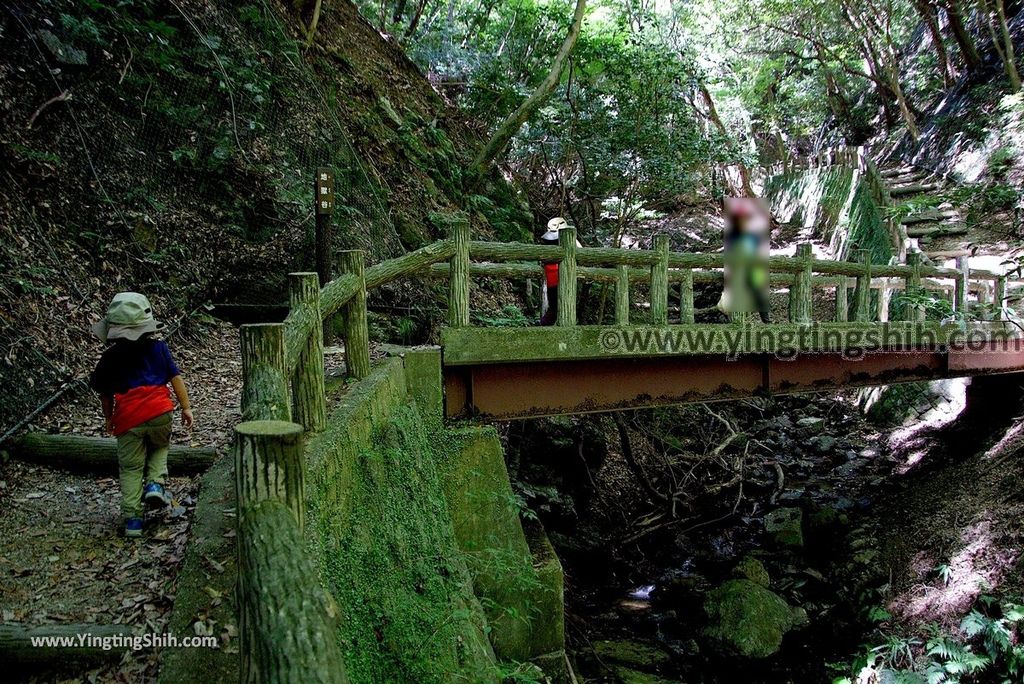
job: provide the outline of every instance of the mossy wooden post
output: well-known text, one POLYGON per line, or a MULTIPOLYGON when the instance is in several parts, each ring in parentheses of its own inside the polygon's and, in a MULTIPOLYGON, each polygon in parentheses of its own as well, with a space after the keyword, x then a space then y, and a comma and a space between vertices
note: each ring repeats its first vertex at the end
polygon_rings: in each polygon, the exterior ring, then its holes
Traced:
POLYGON ((796 258, 801 264, 801 270, 797 273, 789 294, 789 314, 790 322, 801 325, 811 324, 812 318, 812 266, 811 262, 812 254, 812 245, 808 243, 801 243, 797 245, 796 258))
POLYGON ((904 280, 905 283, 903 293, 908 302, 903 311, 904 320, 913 321, 923 321, 925 317, 924 305, 919 302, 924 292, 921 288, 921 252, 907 252, 907 264, 910 268, 910 272, 904 280))
POLYGON ((243 381, 241 404, 242 415, 245 420, 291 420, 286 373, 284 334, 284 325, 279 323, 242 325, 240 329, 243 381))
POLYGON ((856 276, 854 307, 854 322, 871 322, 871 261, 872 255, 870 250, 860 249, 858 253, 858 260, 865 270, 856 276))
POLYGON ((954 309, 962 318, 967 316, 969 280, 970 275, 969 260, 967 256, 958 256, 956 259, 956 267, 959 272, 955 280, 954 309))
POLYGON ((311 331, 299 356, 298 362, 292 376, 293 419, 308 431, 319 432, 326 428, 326 403, 324 379, 323 334, 323 323, 320 310, 320 295, 319 276, 316 272, 289 273, 289 296, 291 309, 304 309, 313 323, 311 331))
POLYGON ((994 320, 1001 320, 1006 297, 1006 285, 1007 279, 1005 275, 995 279, 994 286, 994 295, 993 299, 994 315, 994 320))
POLYGON ((651 268, 650 302, 651 310, 652 325, 668 325, 668 267, 669 237, 665 234, 654 235, 653 244, 654 251, 657 255, 657 261, 651 268))
POLYGON ((684 324, 694 323, 694 286, 693 273, 692 269, 683 269, 680 287, 680 322, 684 324))
POLYGON ((303 682, 349 684, 336 635, 339 622, 339 612, 336 604, 317 579, 319 573, 306 549, 306 542, 290 511, 279 501, 267 500, 239 509, 237 541, 238 552, 239 680, 245 684, 303 682))
POLYGON ((835 320, 838 322, 848 322, 848 305, 847 278, 844 276, 839 276, 836 286, 835 299, 835 305, 836 309, 835 320))
POLYGON ((577 262, 576 229, 570 227, 562 229, 559 233, 559 245, 562 251, 562 257, 559 265, 558 308, 556 325, 561 326, 575 326, 577 322, 577 283, 578 273, 577 262))
POLYGON ((305 498, 305 484, 304 433, 303 426, 291 422, 272 420, 259 420, 240 423, 235 428, 235 455, 236 497, 239 510, 258 502, 269 500, 279 500, 291 510, 300 529, 304 528, 305 498))
POLYGON ((621 326, 625 326, 629 325, 630 313, 630 300, 628 266, 619 264, 616 269, 615 302, 615 324, 621 326))
POLYGON ((358 284, 352 297, 342 307, 344 322, 343 330, 346 364, 348 375, 356 379, 366 378, 370 371, 369 343, 365 279, 365 268, 364 253, 360 250, 347 250, 339 253, 339 264, 343 273, 355 276, 358 284))
POLYGON ((451 236, 455 248, 455 252, 451 259, 449 287, 449 303, 448 324, 453 327, 467 327, 470 323, 470 258, 469 254, 470 244, 470 225, 467 217, 462 213, 451 216, 449 224, 451 236))

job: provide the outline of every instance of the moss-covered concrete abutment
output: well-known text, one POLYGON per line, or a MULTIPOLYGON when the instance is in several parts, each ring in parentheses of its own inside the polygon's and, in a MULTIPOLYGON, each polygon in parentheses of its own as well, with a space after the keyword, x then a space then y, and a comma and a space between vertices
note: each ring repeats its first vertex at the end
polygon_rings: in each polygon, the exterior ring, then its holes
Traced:
POLYGON ((328 429, 308 442, 306 541, 320 573, 318 579, 336 601, 340 617, 337 635, 349 679, 355 684, 387 681, 444 682, 497 682, 517 663, 536 662, 554 682, 566 678, 562 600, 562 570, 541 529, 524 532, 496 432, 489 428, 452 429, 442 424, 440 349, 405 350, 377 365, 368 377, 351 387, 328 418, 328 429))

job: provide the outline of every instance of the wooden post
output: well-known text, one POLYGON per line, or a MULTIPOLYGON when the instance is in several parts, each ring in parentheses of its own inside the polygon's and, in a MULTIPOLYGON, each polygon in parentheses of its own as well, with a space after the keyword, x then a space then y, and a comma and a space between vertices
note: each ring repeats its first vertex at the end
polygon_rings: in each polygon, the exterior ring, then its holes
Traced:
POLYGON ((303 309, 313 322, 312 328, 292 376, 293 417, 308 431, 319 432, 326 428, 326 403, 324 379, 323 334, 323 322, 320 311, 320 291, 318 273, 289 273, 289 296, 291 309, 303 309))
POLYGON ((651 268, 650 301, 651 320, 653 325, 668 325, 668 268, 669 236, 665 234, 654 235, 653 246, 654 250, 657 255, 658 261, 651 268))
POLYGON ((796 259, 801 262, 801 270, 796 274, 793 284, 790 289, 789 300, 789 314, 790 322, 802 325, 810 324, 812 320, 812 267, 811 263, 812 253, 812 246, 809 242, 797 244, 796 259))
POLYGON ((250 505, 269 500, 277 500, 285 504, 292 512, 301 532, 304 526, 305 504, 305 469, 303 427, 295 423, 272 420, 260 420, 240 423, 235 428, 235 464, 237 509, 241 511, 250 505))
POLYGON ((615 325, 625 326, 629 325, 630 311, 630 296, 629 287, 628 266, 619 264, 616 269, 615 304, 615 325))
POLYGON ((994 293, 993 300, 995 320, 1001 320, 1006 297, 1006 285, 1007 279, 1005 275, 1000 276, 995 279, 994 293))
POLYGON ((908 321, 924 321, 926 313, 924 307, 916 301, 923 293, 921 286, 921 265, 922 255, 920 251, 907 252, 906 263, 912 269, 910 273, 905 279, 905 289, 904 294, 907 302, 904 307, 903 318, 908 321))
POLYGON ((318 570, 306 549, 307 544, 287 507, 279 501, 272 500, 256 503, 238 511, 238 574, 237 595, 239 669, 238 680, 246 684, 270 682, 315 682, 327 684, 349 684, 336 635, 339 621, 339 612, 336 604, 317 579, 318 570))
POLYGON ((558 305, 557 319, 556 324, 560 326, 575 326, 577 322, 576 306, 577 302, 577 287, 576 232, 576 228, 563 228, 559 233, 559 245, 562 249, 563 255, 559 266, 558 305))
POLYGON ((369 345, 365 279, 364 253, 358 249, 339 252, 339 262, 344 272, 355 276, 358 282, 355 294, 341 307, 344 320, 343 334, 345 345, 346 363, 348 375, 356 379, 366 378, 370 371, 369 345))
POLYGON ((243 381, 241 404, 242 415, 245 420, 291 420, 285 366, 284 325, 279 323, 242 325, 240 329, 243 381))
POLYGON ((847 277, 839 275, 836 287, 835 300, 836 311, 835 320, 838 322, 848 322, 848 306, 847 277))
POLYGON ((316 176, 314 180, 315 252, 316 269, 319 277, 321 287, 332 280, 332 266, 331 259, 333 244, 333 234, 332 217, 334 206, 334 179, 332 170, 325 167, 317 168, 316 176))
POLYGON ((862 249, 858 251, 858 260, 865 268, 864 272, 856 277, 856 281, 854 307, 854 320, 857 322, 869 322, 871 319, 871 300, 870 296, 871 284, 871 274, 870 276, 872 254, 870 250, 862 249))
POLYGON ((684 270, 680 286, 680 322, 686 324, 694 322, 694 296, 693 273, 691 269, 684 270))
POLYGON ((954 310, 964 318, 967 316, 968 303, 968 292, 970 272, 968 255, 956 257, 956 267, 959 272, 955 281, 954 310))
POLYGON ((451 259, 449 287, 449 307, 448 322, 451 327, 467 327, 470 323, 470 310, 469 306, 470 288, 470 258, 469 254, 470 240, 470 224, 468 218, 465 214, 459 213, 451 218, 449 225, 452 239, 455 247, 455 253, 451 259))

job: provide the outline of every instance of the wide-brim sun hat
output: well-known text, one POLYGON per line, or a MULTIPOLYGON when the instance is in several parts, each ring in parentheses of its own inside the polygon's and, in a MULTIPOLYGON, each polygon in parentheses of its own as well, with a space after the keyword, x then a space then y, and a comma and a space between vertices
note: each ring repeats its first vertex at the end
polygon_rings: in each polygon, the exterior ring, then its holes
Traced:
POLYGON ((541 240, 552 241, 558 240, 560 230, 570 227, 568 223, 563 217, 555 217, 548 221, 547 226, 547 232, 541 236, 541 240))
POLYGON ((114 296, 103 319, 92 325, 92 331, 103 342, 119 339, 134 341, 146 334, 161 331, 165 325, 153 317, 151 304, 143 294, 132 292, 122 292, 114 296))

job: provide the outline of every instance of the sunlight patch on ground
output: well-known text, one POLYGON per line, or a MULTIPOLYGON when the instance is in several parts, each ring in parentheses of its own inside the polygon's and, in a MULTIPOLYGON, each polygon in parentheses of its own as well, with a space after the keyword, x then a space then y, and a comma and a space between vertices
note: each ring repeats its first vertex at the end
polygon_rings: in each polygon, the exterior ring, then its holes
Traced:
POLYGON ((916 417, 908 420, 903 426, 892 431, 887 440, 892 453, 902 454, 904 462, 896 469, 899 474, 906 473, 923 460, 930 450, 929 437, 931 432, 947 426, 957 419, 967 406, 967 388, 970 382, 969 378, 956 378, 933 382, 944 398, 916 417))
POLYGON ((946 563, 930 568, 923 564, 915 568, 928 584, 918 584, 893 599, 889 605, 890 612, 903 619, 912 619, 919 622, 948 621, 958 619, 971 607, 982 593, 995 589, 1019 559, 1019 549, 1001 546, 992 537, 992 524, 988 511, 983 511, 977 520, 962 529, 959 536, 960 548, 946 563))

